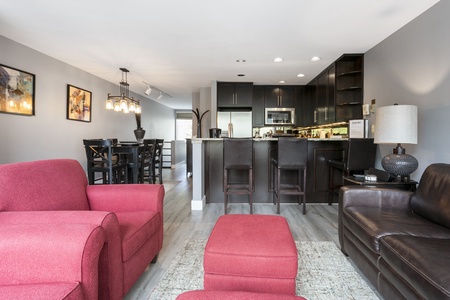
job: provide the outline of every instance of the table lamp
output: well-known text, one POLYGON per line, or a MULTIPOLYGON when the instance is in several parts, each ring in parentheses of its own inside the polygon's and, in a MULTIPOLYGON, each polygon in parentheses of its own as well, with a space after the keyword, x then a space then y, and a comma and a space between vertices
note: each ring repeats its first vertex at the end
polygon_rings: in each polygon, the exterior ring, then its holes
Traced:
POLYGON ((400 144, 417 144, 417 106, 411 105, 399 105, 395 104, 390 106, 379 107, 376 111, 375 126, 374 143, 379 144, 397 144, 392 153, 385 156, 382 160, 381 164, 386 171, 395 176, 397 181, 409 181, 410 176, 418 167, 418 163, 417 159, 410 155, 406 154, 404 149, 400 144))

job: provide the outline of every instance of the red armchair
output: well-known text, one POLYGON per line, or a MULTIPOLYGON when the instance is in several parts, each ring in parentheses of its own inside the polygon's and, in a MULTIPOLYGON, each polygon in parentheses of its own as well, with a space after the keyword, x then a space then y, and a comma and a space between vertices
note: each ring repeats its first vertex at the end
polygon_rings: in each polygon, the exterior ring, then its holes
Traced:
POLYGON ((162 185, 145 184, 95 185, 87 185, 86 175, 80 164, 76 160, 64 159, 57 159, 0 165, 0 227, 4 224, 31 224, 36 223, 59 224, 90 224, 100 226, 106 231, 106 241, 99 260, 99 299, 121 299, 130 289, 145 269, 156 257, 162 247, 163 237, 163 209, 164 189, 162 185))
POLYGON ((99 226, 76 224, 54 226, 53 224, 2 224, 0 226, 0 298, 5 299, 93 299, 98 299, 98 267, 99 257, 105 242, 105 230, 99 226))

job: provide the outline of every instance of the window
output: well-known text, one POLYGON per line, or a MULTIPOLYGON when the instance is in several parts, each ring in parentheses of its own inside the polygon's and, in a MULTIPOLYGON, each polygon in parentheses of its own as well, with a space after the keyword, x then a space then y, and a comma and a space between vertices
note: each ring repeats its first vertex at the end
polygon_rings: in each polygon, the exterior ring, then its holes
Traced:
POLYGON ((192 113, 188 112, 177 112, 176 115, 176 140, 184 140, 187 138, 191 138, 192 136, 192 113))

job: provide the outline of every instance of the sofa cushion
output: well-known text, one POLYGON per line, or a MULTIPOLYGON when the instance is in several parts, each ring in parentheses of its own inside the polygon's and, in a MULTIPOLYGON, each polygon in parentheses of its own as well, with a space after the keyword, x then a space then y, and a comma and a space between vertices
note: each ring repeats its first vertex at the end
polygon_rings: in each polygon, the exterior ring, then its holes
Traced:
POLYGON ((89 210, 89 205, 87 200, 86 191, 87 179, 83 169, 78 161, 69 159, 53 159, 0 165, 0 211, 40 211, 63 210, 89 210))
POLYGON ((0 286, 0 294, 2 299, 17 300, 31 299, 36 300, 79 300, 84 299, 83 292, 80 283, 75 282, 73 283, 56 283, 34 284, 26 284, 16 285, 0 286))
POLYGON ((159 213, 155 211, 135 211, 131 212, 115 212, 119 221, 122 241, 122 257, 123 261, 126 261, 135 254, 138 250, 160 227, 162 221, 159 213))
POLYGON ((426 168, 422 176, 417 190, 411 201, 411 209, 417 214, 440 225, 450 228, 450 164, 432 164, 426 168))
POLYGON ((381 238, 380 249, 380 253, 383 260, 411 286, 427 299, 450 299, 450 274, 449 270, 450 266, 450 239, 443 239, 408 236, 389 236, 381 238))
POLYGON ((346 207, 343 212, 346 216, 343 220, 345 226, 360 240, 370 249, 376 253, 379 253, 379 240, 382 236, 395 235, 411 235, 427 237, 446 238, 450 238, 450 231, 446 228, 433 223, 409 211, 400 209, 393 209, 370 207, 346 207))

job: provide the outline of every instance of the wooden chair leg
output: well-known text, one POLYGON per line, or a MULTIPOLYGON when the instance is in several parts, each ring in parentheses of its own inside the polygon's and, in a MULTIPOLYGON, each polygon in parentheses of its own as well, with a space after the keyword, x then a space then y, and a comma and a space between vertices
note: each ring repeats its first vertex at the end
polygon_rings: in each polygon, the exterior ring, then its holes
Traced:
POLYGON ((249 194, 250 214, 253 214, 253 174, 252 169, 249 169, 249 194))
POLYGON ((224 214, 227 214, 227 210, 228 192, 228 172, 225 168, 224 173, 224 181, 223 185, 224 191, 224 214))
POLYGON ((281 169, 279 168, 277 168, 277 184, 276 188, 277 192, 276 191, 277 208, 277 214, 280 214, 280 200, 281 194, 280 196, 281 184, 281 169))
POLYGON ((303 172, 303 215, 307 214, 306 213, 306 169, 304 169, 303 172))

